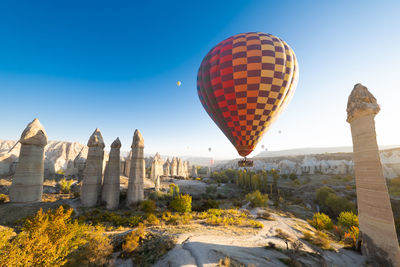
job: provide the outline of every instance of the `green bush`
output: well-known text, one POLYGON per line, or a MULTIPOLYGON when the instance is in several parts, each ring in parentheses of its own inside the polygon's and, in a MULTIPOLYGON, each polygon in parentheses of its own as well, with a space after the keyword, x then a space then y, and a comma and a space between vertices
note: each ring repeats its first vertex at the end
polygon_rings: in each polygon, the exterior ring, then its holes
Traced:
POLYGON ((332 229, 333 225, 332 221, 329 216, 323 213, 318 213, 320 212, 313 214, 313 219, 311 220, 307 220, 310 224, 311 225, 318 230, 328 230, 332 229))
POLYGON ((268 194, 263 194, 259 191, 258 190, 251 193, 249 193, 245 196, 246 200, 246 201, 250 202, 251 207, 264 207, 268 205, 268 194))
POLYGON ((178 185, 176 185, 172 183, 172 184, 169 185, 169 194, 170 196, 174 196, 179 195, 180 190, 178 185))
POLYGON ((170 208, 174 211, 184 213, 191 212, 192 204, 192 197, 189 195, 185 194, 181 194, 174 197, 170 204, 170 208))
POLYGON ((7 200, 7 196, 4 194, 0 194, 0 203, 5 203, 7 200))
POLYGON ((341 212, 344 211, 352 211, 354 214, 356 211, 356 207, 354 203, 346 199, 347 198, 337 196, 334 190, 326 186, 319 188, 316 192, 316 201, 320 206, 322 211, 328 214, 333 217, 338 217, 341 212))
POLYGON ((73 184, 73 180, 67 180, 64 178, 62 179, 58 182, 60 188, 60 192, 63 194, 67 194, 71 193, 71 185, 73 184))
POLYGON ((316 202, 320 205, 325 205, 325 202, 329 194, 335 194, 336 196, 336 193, 332 188, 325 186, 316 190, 316 202))
POLYGON ((289 176, 290 180, 292 180, 293 181, 298 179, 297 175, 295 173, 291 173, 289 176))
POLYGON ((80 224, 75 220, 71 220, 72 208, 67 211, 61 206, 53 212, 50 208, 45 214, 41 209, 34 217, 26 220, 20 232, 13 238, 1 238, 6 241, 6 244, 0 245, 0 266, 59 266, 67 264, 74 266, 84 263, 101 265, 106 263, 108 257, 112 252, 112 248, 109 238, 104 234, 104 227, 95 227, 90 225, 80 224))
POLYGON ((146 213, 154 213, 156 209, 156 204, 154 200, 145 200, 141 202, 140 206, 140 210, 144 211, 146 213))
POLYGON ((339 213, 338 222, 338 224, 345 228, 345 229, 349 229, 354 226, 357 227, 358 227, 358 216, 351 211, 348 212, 346 211, 339 213))

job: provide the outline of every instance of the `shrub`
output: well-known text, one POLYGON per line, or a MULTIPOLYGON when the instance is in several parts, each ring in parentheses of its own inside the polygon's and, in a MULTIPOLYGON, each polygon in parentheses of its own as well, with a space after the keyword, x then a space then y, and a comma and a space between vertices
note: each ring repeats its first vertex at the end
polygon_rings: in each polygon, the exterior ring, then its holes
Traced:
POLYGON ((13 238, 8 240, 6 244, 0 247, 0 266, 58 266, 74 261, 74 256, 78 256, 80 251, 85 251, 79 259, 82 262, 95 263, 105 263, 112 250, 108 237, 104 235, 104 228, 81 224, 71 219, 72 209, 65 211, 61 205, 57 210, 53 211, 50 209, 45 213, 41 210, 33 217, 25 221, 20 233, 13 238), (100 252, 96 249, 100 246, 100 252))
POLYGON ((329 194, 336 194, 336 193, 332 188, 325 186, 316 190, 316 202, 320 205, 325 205, 325 202, 329 194))
POLYGON ((157 216, 151 213, 149 215, 148 213, 147 219, 145 221, 146 224, 153 225, 160 225, 160 221, 157 217, 157 216))
POLYGON ((289 248, 289 242, 293 241, 292 240, 290 236, 285 232, 281 229, 276 229, 276 233, 275 237, 277 237, 283 240, 285 243, 287 247, 286 249, 288 250, 289 248))
POLYGON ((320 212, 313 214, 313 219, 311 220, 307 220, 310 224, 311 225, 318 230, 327 230, 331 229, 333 225, 332 221, 329 216, 323 213, 318 213, 320 212))
POLYGON ((184 213, 191 212, 192 202, 192 197, 189 195, 185 194, 181 194, 174 197, 170 204, 170 208, 174 211, 184 213))
POLYGON ((357 227, 358 227, 358 216, 351 211, 344 211, 340 213, 338 218, 338 224, 342 226, 346 229, 349 229, 354 226, 357 227))
POLYGON ((359 234, 359 228, 355 226, 351 226, 348 230, 344 235, 344 243, 351 246, 353 248, 357 247, 356 246, 356 244, 359 234))
POLYGON ((156 209, 156 204, 154 200, 145 200, 141 202, 140 206, 140 210, 144 211, 146 213, 154 213, 156 209))
POLYGON ((289 179, 293 181, 298 179, 297 175, 295 173, 291 173, 289 176, 289 179))
POLYGON ((60 192, 63 194, 67 194, 71 193, 71 185, 73 184, 73 180, 67 180, 65 178, 61 179, 58 183, 58 184, 60 188, 60 192))
POLYGON ((125 254, 129 254, 133 252, 139 245, 141 240, 143 240, 146 235, 146 233, 145 228, 143 224, 139 224, 138 228, 127 235, 126 234, 125 241, 122 245, 122 249, 125 254))
POLYGON ((192 210, 200 212, 202 211, 206 211, 210 209, 218 209, 219 207, 219 205, 217 201, 213 199, 208 199, 206 200, 202 199, 201 201, 197 201, 192 204, 194 204, 192 208, 192 210))
POLYGON ((328 213, 332 216, 337 217, 343 211, 351 211, 354 213, 356 212, 356 208, 354 203, 342 197, 340 197, 334 194, 329 194, 325 201, 325 205, 323 208, 327 210, 328 213))
POLYGON ((169 185, 169 194, 170 196, 174 196, 178 195, 180 191, 179 186, 172 183, 172 184, 169 185))
POLYGON ((7 196, 4 194, 0 194, 0 203, 5 203, 7 200, 7 196))
POLYGON ((178 213, 173 214, 167 211, 168 212, 164 212, 162 216, 162 220, 166 222, 165 223, 169 224, 176 225, 188 224, 192 218, 192 215, 189 213, 180 214, 178 213))
POLYGON ((245 198, 246 198, 246 201, 250 202, 251 207, 264 207, 268 205, 268 196, 267 194, 263 194, 259 191, 258 190, 251 193, 248 193, 245 198))

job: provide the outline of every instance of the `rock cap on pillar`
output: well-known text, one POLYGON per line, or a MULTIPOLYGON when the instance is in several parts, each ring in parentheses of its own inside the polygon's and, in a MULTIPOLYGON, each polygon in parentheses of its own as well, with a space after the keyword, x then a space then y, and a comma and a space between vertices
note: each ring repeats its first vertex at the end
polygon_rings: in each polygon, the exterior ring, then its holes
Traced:
POLYGON ((111 145, 111 148, 121 148, 122 144, 121 146, 121 142, 118 136, 113 142, 111 145))
POLYGON ((131 147, 132 149, 139 148, 144 148, 144 140, 139 130, 137 128, 134 133, 133 141, 131 147))
POLYGON ((36 118, 30 123, 29 123, 22 133, 20 138, 19 141, 21 144, 30 145, 34 145, 38 146, 43 147, 47 145, 48 139, 47 134, 44 128, 41 124, 39 120, 36 118))
POLYGON ((97 127, 96 129, 90 137, 88 142, 87 145, 89 147, 99 147, 104 148, 105 146, 103 139, 103 138, 99 129, 97 127))
POLYGON ((354 86, 354 87, 348 99, 347 110, 347 122, 350 123, 356 119, 364 116, 373 114, 376 115, 380 110, 380 108, 375 97, 369 92, 367 87, 363 86, 360 82, 354 86))

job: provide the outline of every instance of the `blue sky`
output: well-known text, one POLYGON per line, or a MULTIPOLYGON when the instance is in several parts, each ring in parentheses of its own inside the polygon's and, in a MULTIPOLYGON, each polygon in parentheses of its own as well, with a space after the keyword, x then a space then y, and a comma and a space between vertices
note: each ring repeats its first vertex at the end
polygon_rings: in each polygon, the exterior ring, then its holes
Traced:
POLYGON ((362 82, 375 95, 382 109, 376 118, 379 145, 400 144, 399 102, 400 66, 400 1, 178 1, 67 1, 0 1, 0 139, 17 139, 27 123, 36 117, 42 122, 51 140, 77 141, 85 144, 96 127, 100 128, 107 146, 118 136, 123 144, 123 150, 129 150, 134 130, 139 129, 144 136, 147 153, 207 156, 218 158, 235 158, 237 154, 234 148, 204 111, 197 96, 196 85, 197 70, 205 54, 215 45, 227 37, 241 32, 258 31, 274 34, 286 41, 294 50, 298 59, 300 71, 299 83, 294 97, 286 110, 266 134, 253 155, 260 152, 262 143, 270 150, 304 147, 336 146, 351 145, 350 126, 345 122, 347 98, 355 83, 362 82), (182 81, 181 87, 175 86, 178 80, 182 81))

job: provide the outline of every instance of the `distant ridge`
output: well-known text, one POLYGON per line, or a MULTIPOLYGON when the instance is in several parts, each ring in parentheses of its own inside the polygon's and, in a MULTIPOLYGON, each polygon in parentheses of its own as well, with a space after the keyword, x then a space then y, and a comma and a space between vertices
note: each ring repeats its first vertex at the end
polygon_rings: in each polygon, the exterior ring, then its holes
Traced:
MULTIPOLYGON (((342 147, 318 147, 290 149, 285 150, 273 151, 264 151, 260 153, 253 157, 254 158, 277 157, 284 156, 288 156, 307 155, 314 154, 337 153, 349 153, 353 152, 353 147, 351 146, 344 146, 342 147)), ((386 146, 380 146, 379 149, 382 150, 390 149, 395 148, 399 148, 400 146, 400 145, 388 145, 386 146)))

